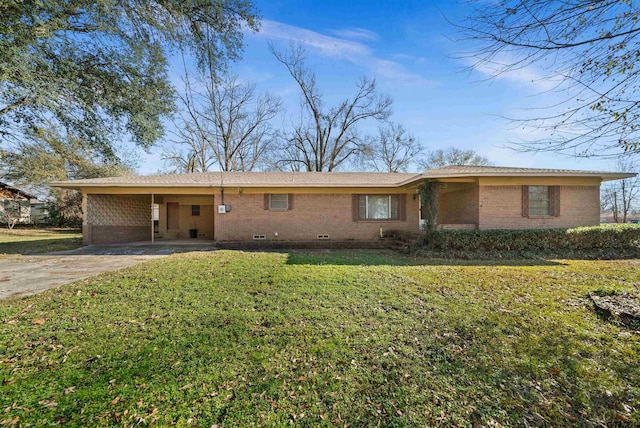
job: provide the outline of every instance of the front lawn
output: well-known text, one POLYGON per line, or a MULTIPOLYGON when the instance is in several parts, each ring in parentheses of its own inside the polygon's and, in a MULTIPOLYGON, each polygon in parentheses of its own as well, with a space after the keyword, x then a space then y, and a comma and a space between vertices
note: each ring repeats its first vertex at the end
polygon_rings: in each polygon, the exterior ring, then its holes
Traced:
POLYGON ((424 260, 384 251, 341 251, 253 252, 219 251, 175 255, 29 297, 0 302, 0 423, 21 425, 126 426, 136 425, 221 426, 423 426, 524 426, 598 426, 640 423, 640 333, 599 317, 586 297, 588 291, 639 293, 640 264, 637 260, 510 263, 429 264, 424 260))
POLYGON ((47 252, 69 250, 77 248, 82 245, 82 234, 78 229, 68 228, 18 228, 11 230, 4 228, 0 228, 0 257, 5 254, 23 254, 23 255, 47 252))

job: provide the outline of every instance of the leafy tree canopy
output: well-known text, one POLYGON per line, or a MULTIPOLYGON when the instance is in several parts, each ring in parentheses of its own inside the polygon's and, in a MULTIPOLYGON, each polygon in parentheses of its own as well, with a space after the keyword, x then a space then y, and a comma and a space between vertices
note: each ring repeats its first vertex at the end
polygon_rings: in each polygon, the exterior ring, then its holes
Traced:
POLYGON ((22 142, 15 145, 14 150, 9 151, 0 148, 0 160, 5 168, 4 178, 11 182, 29 186, 30 190, 42 196, 46 194, 49 189, 44 183, 61 180, 71 180, 112 176, 127 175, 133 172, 132 167, 125 160, 111 161, 104 161, 80 141, 72 137, 61 135, 52 129, 43 129, 38 131, 38 139, 30 142, 22 142))
POLYGON ((82 218, 81 204, 82 198, 79 192, 71 190, 50 188, 46 183, 53 181, 128 175, 133 173, 132 165, 123 159, 122 153, 118 153, 118 159, 102 159, 92 148, 88 147, 80 140, 72 136, 58 133, 55 129, 43 128, 38 130, 31 140, 16 142, 9 151, 0 147, 0 166, 4 170, 3 179, 26 187, 41 199, 46 199, 50 220, 57 225, 78 225, 82 218))
POLYGON ((212 70, 223 68, 228 61, 236 59, 242 47, 242 26, 257 30, 256 13, 251 3, 243 0, 186 0, 178 2, 167 0, 102 0, 95 2, 76 0, 6 0, 0 4, 0 141, 5 147, 15 142, 37 138, 42 129, 53 126, 82 144, 97 150, 104 158, 115 157, 112 141, 128 134, 140 147, 147 148, 162 135, 161 117, 173 110, 173 90, 167 77, 167 54, 175 49, 189 50, 197 59, 200 67, 212 70))

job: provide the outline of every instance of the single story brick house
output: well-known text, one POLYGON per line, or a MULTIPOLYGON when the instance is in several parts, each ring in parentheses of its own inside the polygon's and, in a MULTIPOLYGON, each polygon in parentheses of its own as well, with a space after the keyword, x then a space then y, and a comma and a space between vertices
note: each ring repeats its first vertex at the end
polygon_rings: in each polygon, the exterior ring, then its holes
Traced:
POLYGON ((427 180, 437 181, 438 228, 493 229, 556 228, 595 225, 599 223, 599 192, 601 182, 630 177, 635 174, 592 171, 474 166, 449 166, 417 173, 301 172, 218 172, 101 178, 51 183, 56 187, 80 190, 83 194, 83 231, 85 244, 109 243, 161 239, 183 239, 191 237, 221 241, 281 240, 287 241, 340 240, 373 240, 388 231, 416 231, 421 229, 422 220, 418 186, 427 180))

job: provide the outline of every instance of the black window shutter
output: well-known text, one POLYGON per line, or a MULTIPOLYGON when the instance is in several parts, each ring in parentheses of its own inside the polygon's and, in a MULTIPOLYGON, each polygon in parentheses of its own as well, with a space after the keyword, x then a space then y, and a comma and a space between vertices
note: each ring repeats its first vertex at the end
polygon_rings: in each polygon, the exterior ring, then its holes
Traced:
POLYGON ((352 195, 352 221, 355 222, 359 220, 359 200, 360 196, 356 194, 352 195))
POLYGON ((523 187, 522 185, 522 217, 528 217, 529 213, 529 186, 524 185, 523 187))
POLYGON ((560 186, 551 186, 550 189, 551 211, 551 215, 555 216, 556 217, 560 216, 560 186))

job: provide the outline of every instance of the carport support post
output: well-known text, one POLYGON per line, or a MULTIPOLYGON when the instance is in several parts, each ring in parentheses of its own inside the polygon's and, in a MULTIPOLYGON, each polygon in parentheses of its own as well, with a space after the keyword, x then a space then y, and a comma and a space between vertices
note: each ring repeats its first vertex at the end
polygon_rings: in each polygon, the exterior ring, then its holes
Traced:
POLYGON ((155 232, 154 223, 154 193, 151 193, 151 241, 153 245, 154 243, 154 236, 155 232))

